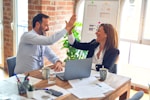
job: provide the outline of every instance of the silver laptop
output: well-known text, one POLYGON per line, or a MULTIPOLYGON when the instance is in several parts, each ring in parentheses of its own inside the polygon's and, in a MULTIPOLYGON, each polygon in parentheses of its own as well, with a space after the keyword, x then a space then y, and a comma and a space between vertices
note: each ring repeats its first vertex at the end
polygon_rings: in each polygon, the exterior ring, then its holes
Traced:
POLYGON ((59 73, 55 75, 62 80, 67 80, 78 79, 85 78, 89 77, 91 73, 92 59, 93 58, 88 58, 86 59, 74 60, 70 60, 66 62, 65 69, 64 73, 59 73))

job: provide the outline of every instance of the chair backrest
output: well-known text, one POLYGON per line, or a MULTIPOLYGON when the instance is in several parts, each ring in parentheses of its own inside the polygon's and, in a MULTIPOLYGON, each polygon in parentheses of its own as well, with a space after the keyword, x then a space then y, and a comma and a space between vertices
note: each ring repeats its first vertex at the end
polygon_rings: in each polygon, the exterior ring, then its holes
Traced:
POLYGON ((129 100, 140 100, 142 97, 144 93, 143 91, 139 91, 133 95, 129 100))
POLYGON ((13 57, 9 57, 6 59, 8 68, 9 77, 13 76, 14 74, 14 69, 16 65, 16 57, 14 55, 13 57))

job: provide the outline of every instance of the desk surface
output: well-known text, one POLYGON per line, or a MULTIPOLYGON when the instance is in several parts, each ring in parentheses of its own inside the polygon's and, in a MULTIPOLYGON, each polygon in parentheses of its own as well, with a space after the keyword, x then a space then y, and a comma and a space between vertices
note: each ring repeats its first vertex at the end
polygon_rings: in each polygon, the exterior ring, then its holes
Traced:
MULTIPOLYGON (((131 79, 127 77, 122 76, 110 73, 109 73, 107 78, 104 82, 109 85, 116 90, 112 91, 111 91, 105 94, 107 96, 100 98, 90 98, 87 100, 115 100, 118 96, 119 98, 119 100, 124 100, 129 98, 131 85, 131 79)), ((56 80, 56 84, 54 85, 57 85, 65 89, 71 88, 71 86, 67 81, 63 81, 57 78, 56 80)), ((78 98, 71 94, 67 95, 57 98, 59 99, 57 100, 79 100, 78 98)), ((39 88, 43 88, 45 87, 52 86, 46 83, 48 83, 47 80, 43 80, 39 82, 40 83, 35 84, 35 87, 39 88)), ((29 71, 30 75, 31 76, 37 78, 42 79, 42 75, 40 71, 38 70, 30 72, 29 71)))

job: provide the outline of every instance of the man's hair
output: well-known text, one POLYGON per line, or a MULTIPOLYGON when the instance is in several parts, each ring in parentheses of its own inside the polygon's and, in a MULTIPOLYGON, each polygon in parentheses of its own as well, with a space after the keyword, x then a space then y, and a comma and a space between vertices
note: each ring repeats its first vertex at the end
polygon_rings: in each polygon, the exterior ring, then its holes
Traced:
POLYGON ((49 18, 49 16, 41 13, 39 14, 38 14, 33 18, 32 22, 32 26, 34 29, 36 22, 42 23, 42 19, 45 18, 49 18))

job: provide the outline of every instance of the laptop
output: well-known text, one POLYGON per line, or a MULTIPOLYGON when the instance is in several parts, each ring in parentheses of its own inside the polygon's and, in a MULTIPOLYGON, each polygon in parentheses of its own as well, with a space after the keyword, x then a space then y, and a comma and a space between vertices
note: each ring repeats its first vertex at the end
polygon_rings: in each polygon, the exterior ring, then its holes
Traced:
POLYGON ((65 69, 64 73, 57 73, 56 76, 62 80, 69 80, 78 79, 85 78, 89 77, 91 73, 92 59, 93 58, 86 58, 88 59, 73 60, 69 60, 66 62, 65 69))

